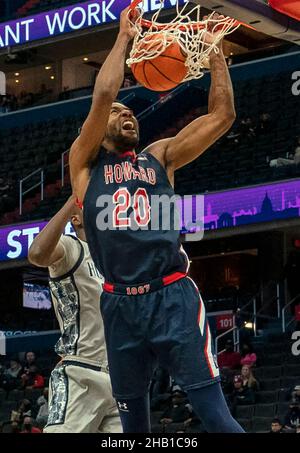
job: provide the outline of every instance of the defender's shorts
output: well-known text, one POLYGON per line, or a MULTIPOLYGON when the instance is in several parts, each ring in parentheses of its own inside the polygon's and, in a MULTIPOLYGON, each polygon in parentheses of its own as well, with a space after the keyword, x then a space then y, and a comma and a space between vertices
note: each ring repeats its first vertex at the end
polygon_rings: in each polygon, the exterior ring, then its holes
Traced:
POLYGON ((176 273, 169 276, 138 286, 127 286, 105 283, 100 304, 104 322, 110 374, 112 383, 113 394, 116 399, 131 399, 146 395, 154 369, 158 364, 167 369, 174 380, 185 390, 203 387, 220 381, 218 365, 214 352, 211 335, 205 312, 205 308, 198 289, 194 282, 184 274, 176 273))
POLYGON ((100 367, 89 365, 87 363, 75 360, 64 360, 52 371, 49 386, 49 413, 48 422, 44 430, 45 433, 119 433, 123 432, 116 403, 112 396, 112 392, 110 378, 107 370, 103 371, 100 367))

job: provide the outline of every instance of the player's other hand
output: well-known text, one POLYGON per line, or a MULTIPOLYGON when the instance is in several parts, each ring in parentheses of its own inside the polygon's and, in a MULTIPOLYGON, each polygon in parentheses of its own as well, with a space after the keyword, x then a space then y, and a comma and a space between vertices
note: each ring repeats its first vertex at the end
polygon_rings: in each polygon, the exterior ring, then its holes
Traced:
MULTIPOLYGON (((218 21, 226 19, 225 18, 225 16, 217 13, 214 13, 211 17, 209 22, 208 23, 207 31, 204 36, 204 39, 207 44, 211 44, 218 41, 218 34, 219 36, 222 29, 224 22, 221 23, 223 24, 218 24, 218 21)), ((221 39, 217 44, 218 47, 221 47, 222 43, 221 39)), ((207 20, 209 16, 205 16, 204 15, 203 20, 207 20)))
POLYGON ((139 10, 135 9, 131 10, 129 5, 128 7, 123 10, 120 17, 120 34, 121 34, 127 37, 129 41, 134 38, 136 34, 136 30, 133 24, 134 24, 136 20, 139 16, 140 15, 139 10))

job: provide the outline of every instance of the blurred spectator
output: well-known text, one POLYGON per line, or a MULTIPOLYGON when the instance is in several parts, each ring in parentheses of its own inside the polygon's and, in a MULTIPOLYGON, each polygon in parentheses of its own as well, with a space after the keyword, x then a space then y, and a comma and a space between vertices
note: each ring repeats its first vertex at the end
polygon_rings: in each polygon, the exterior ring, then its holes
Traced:
POLYGON ((135 85, 136 83, 128 76, 126 76, 123 83, 123 88, 129 88, 135 85))
POLYGON ((13 111, 29 107, 41 101, 41 99, 50 101, 46 97, 52 93, 52 90, 47 88, 45 84, 42 84, 39 91, 35 93, 23 91, 18 95, 18 97, 13 94, 8 94, 0 96, 0 113, 4 114, 13 111))
POLYGON ((191 413, 187 407, 186 394, 182 391, 177 390, 172 393, 171 403, 168 409, 163 413, 160 423, 164 424, 177 423, 187 423, 191 421, 191 413))
POLYGON ((294 158, 296 162, 296 164, 300 163, 300 136, 298 137, 297 138, 297 142, 296 147, 294 153, 294 158))
POLYGON ((284 158, 278 157, 280 158, 272 159, 269 164, 271 168, 272 167, 276 167, 275 168, 293 165, 298 165, 296 164, 300 163, 300 155, 296 157, 297 156, 290 155, 289 158, 284 158))
POLYGON ((42 375, 38 374, 38 370, 36 366, 34 365, 30 365, 28 371, 21 376, 22 383, 22 387, 28 389, 34 389, 43 388, 44 386, 44 379, 42 375))
POLYGON ((19 408, 16 411, 12 410, 10 419, 12 423, 16 423, 19 427, 23 422, 24 417, 29 416, 27 417, 31 417, 32 414, 31 409, 31 402, 27 399, 25 399, 21 401, 19 408))
POLYGON ((284 422, 286 428, 290 430, 291 429, 295 429, 300 426, 300 405, 297 403, 291 403, 288 411, 285 417, 285 421, 284 422))
POLYGON ((297 145, 295 149, 294 153, 290 153, 286 158, 282 158, 272 159, 270 162, 270 167, 280 167, 285 166, 296 165, 300 164, 300 137, 298 137, 297 140, 297 145))
POLYGON ((293 390, 291 394, 291 404, 296 404, 300 405, 300 385, 296 385, 293 390))
POLYGON ((25 353, 25 360, 23 363, 23 368, 25 372, 28 371, 30 366, 32 365, 36 365, 36 355, 34 352, 30 351, 29 351, 25 353))
POLYGON ((247 387, 250 388, 255 391, 259 390, 259 385, 258 381, 254 377, 252 369, 248 365, 244 365, 241 370, 241 375, 243 382, 243 387, 247 387))
POLYGON ((241 356, 239 352, 235 352, 234 350, 233 341, 229 339, 229 340, 226 341, 225 347, 225 351, 224 351, 218 355, 218 364, 220 368, 228 368, 233 370, 238 368, 240 366, 241 356))
POLYGON ((250 343, 243 343, 241 349, 241 358, 242 356, 240 363, 242 365, 254 366, 256 364, 257 358, 252 346, 250 343))
POLYGON ((249 116, 248 118, 242 120, 239 127, 241 137, 247 137, 245 138, 251 139, 255 138, 256 134, 255 133, 255 128, 252 120, 249 116))
POLYGON ((261 113, 259 123, 256 129, 257 133, 262 134, 269 133, 267 132, 272 132, 273 129, 271 115, 268 113, 261 113))
POLYGON ((48 418, 48 388, 44 388, 43 395, 39 397, 37 401, 37 405, 39 406, 39 410, 37 415, 36 418, 36 423, 42 428, 46 425, 48 418))
POLYGON ((235 417, 236 406, 239 405, 250 405, 255 403, 255 395, 253 389, 247 386, 243 387, 243 379, 241 375, 236 375, 234 378, 233 385, 234 383, 234 389, 230 397, 229 404, 232 413, 235 417))
POLYGON ((280 420, 278 418, 274 418, 271 423, 271 428, 270 433, 282 433, 283 431, 283 427, 280 420))
POLYGON ((10 361, 10 367, 6 369, 1 377, 0 382, 0 386, 7 391, 9 391, 18 388, 20 385, 21 381, 20 377, 22 372, 22 367, 20 363, 16 358, 12 358, 10 361))
POLYGON ((188 419, 183 423, 185 432, 195 432, 193 433, 201 432, 203 429, 203 427, 200 420, 196 414, 195 413, 192 406, 189 404, 186 405, 186 406, 189 411, 190 414, 189 419, 188 419))
POLYGON ((237 144, 239 143, 239 138, 241 134, 236 130, 231 130, 229 134, 226 137, 226 139, 231 141, 232 143, 237 144))
POLYGON ((6 113, 17 109, 18 108, 18 104, 16 96, 7 94, 8 95, 1 96, 0 105, 0 112, 2 113, 6 113))
POLYGON ((42 431, 38 428, 37 428, 32 425, 32 421, 31 417, 25 417, 24 420, 23 427, 23 431, 20 432, 23 433, 42 433, 42 431))

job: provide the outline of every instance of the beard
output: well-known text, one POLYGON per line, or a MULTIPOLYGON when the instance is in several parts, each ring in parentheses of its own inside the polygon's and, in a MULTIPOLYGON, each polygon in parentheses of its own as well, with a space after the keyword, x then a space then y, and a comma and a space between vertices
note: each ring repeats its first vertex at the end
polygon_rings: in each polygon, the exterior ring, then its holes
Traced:
POLYGON ((139 142, 139 132, 138 132, 134 135, 126 135, 122 130, 119 130, 109 133, 106 134, 105 139, 107 141, 114 144, 116 150, 121 151, 121 152, 136 148, 139 142))

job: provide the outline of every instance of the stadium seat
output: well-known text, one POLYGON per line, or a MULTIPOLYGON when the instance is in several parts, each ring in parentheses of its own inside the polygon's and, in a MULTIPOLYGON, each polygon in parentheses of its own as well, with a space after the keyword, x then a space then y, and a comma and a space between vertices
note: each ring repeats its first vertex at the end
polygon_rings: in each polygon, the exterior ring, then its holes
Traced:
POLYGON ((6 398, 6 393, 1 387, 0 390, 0 408, 2 403, 6 398))
POLYGON ((3 401, 1 404, 0 411, 0 420, 6 422, 10 420, 11 411, 16 409, 16 402, 7 401, 3 401))
POLYGON ((284 376, 294 377, 298 376, 299 378, 299 385, 300 383, 300 364, 298 365, 285 365, 283 368, 284 372, 284 376))
POLYGON ((254 417, 253 419, 252 428, 252 432, 257 433, 262 432, 266 432, 270 431, 271 426, 272 418, 262 417, 254 417))
POLYGON ((278 398, 278 391, 260 391, 258 392, 257 393, 257 401, 262 404, 276 403, 278 398))
POLYGON ((263 380, 260 380, 260 385, 262 390, 268 391, 277 390, 280 388, 280 379, 267 379, 263 380))
POLYGON ((26 389, 24 393, 24 398, 28 399, 32 402, 36 402, 36 400, 40 397, 42 393, 42 389, 26 389))
POLYGON ((282 364, 282 354, 280 353, 278 354, 265 354, 263 359, 262 360, 265 366, 266 365, 273 366, 282 364))
POLYGON ((255 371, 255 377, 259 380, 263 379, 264 375, 264 368, 262 367, 258 367, 260 368, 256 368, 255 371))
POLYGON ((164 431, 164 425, 160 424, 154 424, 150 427, 152 428, 152 433, 163 433, 164 431))
POLYGON ((248 433, 252 431, 252 420, 248 419, 237 419, 238 422, 242 427, 245 431, 246 432, 248 433))
POLYGON ((284 363, 287 364, 294 365, 292 364, 299 365, 299 356, 295 356, 291 354, 286 354, 285 358, 284 359, 284 363))
POLYGON ((168 433, 175 433, 179 430, 185 430, 184 424, 182 423, 171 423, 167 425, 166 424, 165 431, 163 432, 168 433))
POLYGON ((281 387, 285 387, 290 388, 294 387, 294 386, 299 384, 299 377, 285 377, 281 379, 281 387))
POLYGON ((239 419, 251 419, 254 413, 254 408, 256 407, 252 405, 246 406, 239 406, 239 404, 236 408, 236 417, 239 419))
POLYGON ((264 367, 264 370, 263 374, 264 378, 278 378, 281 376, 282 372, 282 367, 280 366, 276 366, 272 367, 264 367))
POLYGON ((277 410, 278 414, 282 417, 287 413, 289 409, 289 405, 291 405, 287 402, 280 402, 279 404, 278 402, 277 410))
POLYGON ((277 408, 277 404, 257 404, 255 408, 255 416, 258 417, 273 417, 276 413, 277 408))
POLYGON ((280 388, 279 390, 278 397, 278 401, 281 402, 287 402, 290 396, 290 388, 280 388))
POLYGON ((24 398, 24 390, 21 390, 15 389, 10 391, 7 397, 7 400, 12 401, 19 401, 24 398))

